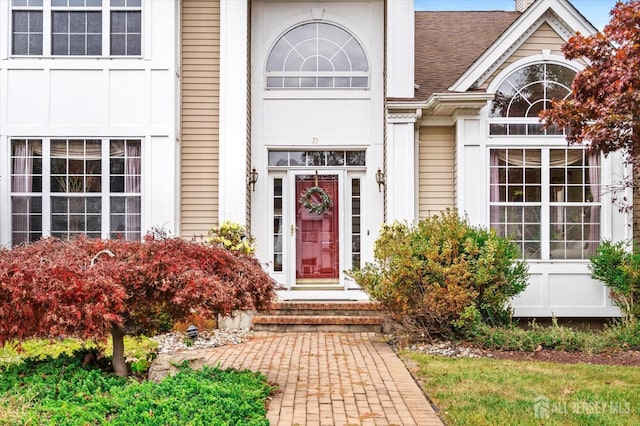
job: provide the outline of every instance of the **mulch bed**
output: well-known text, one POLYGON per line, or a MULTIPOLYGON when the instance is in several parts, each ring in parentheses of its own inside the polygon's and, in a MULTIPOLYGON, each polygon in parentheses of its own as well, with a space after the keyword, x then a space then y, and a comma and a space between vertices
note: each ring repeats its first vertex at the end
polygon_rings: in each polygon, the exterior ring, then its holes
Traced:
POLYGON ((613 353, 591 354, 553 350, 542 350, 535 352, 485 350, 480 351, 483 356, 499 359, 522 361, 537 361, 572 364, 579 363, 591 364, 614 365, 640 367, 640 351, 621 351, 613 353))

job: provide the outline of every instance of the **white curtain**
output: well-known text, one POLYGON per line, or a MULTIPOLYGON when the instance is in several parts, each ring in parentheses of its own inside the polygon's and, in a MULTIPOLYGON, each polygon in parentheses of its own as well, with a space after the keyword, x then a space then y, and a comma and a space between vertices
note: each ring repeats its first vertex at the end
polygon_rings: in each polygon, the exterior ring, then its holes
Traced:
MULTIPOLYGON (((11 184, 13 193, 28 193, 32 191, 33 154, 32 146, 25 141, 15 141, 13 144, 13 159, 11 184)), ((29 215, 31 208, 31 198, 27 196, 13 195, 12 200, 12 244, 17 245, 29 241, 29 215)))
MULTIPOLYGON (((125 151, 125 193, 132 194, 139 194, 141 190, 141 147, 139 142, 127 141, 125 151)), ((139 234, 141 227, 140 195, 136 196, 128 196, 126 200, 126 231, 127 239, 135 239, 139 238, 139 234)))
MULTIPOLYGON (((593 198, 593 203, 600 203, 601 199, 601 170, 600 166, 601 158, 600 153, 589 151, 587 155, 590 191, 593 198)), ((594 255, 599 244, 600 236, 600 211, 601 207, 599 204, 591 206, 590 211, 589 242, 587 249, 587 255, 594 255)))
MULTIPOLYGON (((506 149, 491 150, 491 166, 498 166, 500 160, 511 166, 521 166, 540 167, 542 163, 541 158, 541 150, 535 149, 527 149, 524 154, 524 158, 520 155, 514 155, 514 149, 509 150, 509 156, 506 149)), ((550 152, 550 167, 561 167, 575 164, 581 161, 583 151, 580 149, 571 149, 567 150, 561 149, 552 149, 550 152)), ((497 183, 497 178, 495 182, 497 183)))
MULTIPOLYGON (((499 150, 491 150, 490 155, 490 202, 500 202, 500 193, 499 170, 498 166, 499 164, 499 150)), ((503 208, 501 207, 490 207, 490 224, 495 224, 504 221, 500 213, 503 208)))

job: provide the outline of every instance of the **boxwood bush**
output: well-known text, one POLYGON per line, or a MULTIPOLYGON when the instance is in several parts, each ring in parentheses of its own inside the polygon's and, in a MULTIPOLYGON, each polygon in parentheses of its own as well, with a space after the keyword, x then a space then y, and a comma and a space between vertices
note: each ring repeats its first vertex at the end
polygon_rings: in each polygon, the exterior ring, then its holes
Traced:
POLYGON ((516 247, 507 239, 498 236, 494 231, 472 226, 454 211, 448 210, 438 215, 423 219, 415 226, 399 223, 384 226, 374 248, 375 264, 366 264, 362 269, 349 271, 349 275, 375 300, 379 301, 403 326, 429 331, 468 333, 472 332, 474 324, 484 323, 493 325, 504 324, 511 319, 510 299, 524 290, 528 279, 527 264, 520 260, 516 247))

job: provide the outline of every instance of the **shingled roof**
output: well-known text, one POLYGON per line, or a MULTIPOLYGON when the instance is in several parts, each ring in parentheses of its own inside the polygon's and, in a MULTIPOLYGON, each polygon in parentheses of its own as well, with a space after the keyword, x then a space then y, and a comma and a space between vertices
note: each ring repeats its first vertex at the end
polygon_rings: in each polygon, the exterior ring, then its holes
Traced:
POLYGON ((520 12, 488 11, 468 11, 456 12, 420 11, 415 13, 415 79, 419 87, 416 91, 416 99, 426 100, 431 94, 445 92, 502 33, 520 16, 520 12))

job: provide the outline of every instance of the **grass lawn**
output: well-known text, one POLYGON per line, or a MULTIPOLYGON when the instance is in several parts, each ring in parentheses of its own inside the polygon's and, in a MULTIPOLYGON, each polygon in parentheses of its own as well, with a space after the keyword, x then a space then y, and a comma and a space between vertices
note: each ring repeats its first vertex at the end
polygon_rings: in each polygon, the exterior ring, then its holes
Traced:
POLYGON ((402 356, 416 364, 416 373, 425 392, 434 401, 448 425, 546 425, 640 425, 640 368, 581 364, 561 364, 472 358, 454 359, 421 354, 404 353, 402 356))

